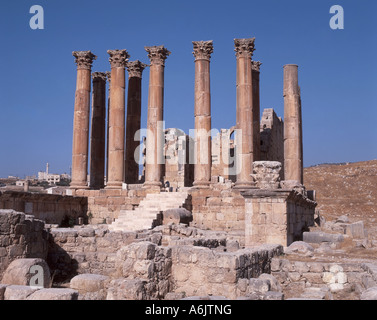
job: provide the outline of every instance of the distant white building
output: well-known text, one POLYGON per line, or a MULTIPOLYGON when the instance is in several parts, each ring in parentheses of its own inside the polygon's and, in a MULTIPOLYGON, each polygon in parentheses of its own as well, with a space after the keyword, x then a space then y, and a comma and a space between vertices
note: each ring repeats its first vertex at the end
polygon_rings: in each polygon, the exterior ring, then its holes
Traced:
POLYGON ((24 186, 26 181, 24 180, 19 180, 17 181, 16 182, 16 186, 23 187, 24 186))
POLYGON ((50 174, 49 171, 49 165, 47 162, 46 167, 46 171, 44 172, 38 172, 38 181, 46 181, 50 184, 55 184, 60 182, 61 178, 62 177, 58 174, 50 174))

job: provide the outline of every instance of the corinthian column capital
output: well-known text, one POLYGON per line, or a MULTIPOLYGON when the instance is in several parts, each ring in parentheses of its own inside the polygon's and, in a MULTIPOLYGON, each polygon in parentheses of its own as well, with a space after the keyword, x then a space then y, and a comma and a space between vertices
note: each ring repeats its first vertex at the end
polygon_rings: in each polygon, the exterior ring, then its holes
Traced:
POLYGON ((166 58, 172 53, 166 49, 163 45, 160 46, 153 46, 145 47, 145 49, 148 53, 148 58, 150 59, 151 65, 160 65, 164 66, 166 58))
POLYGON ((254 46, 255 38, 249 38, 247 39, 234 39, 235 48, 236 56, 237 58, 241 56, 248 56, 251 58, 255 49, 255 44, 254 46))
POLYGON ((128 73, 129 78, 133 77, 142 78, 142 73, 145 68, 149 66, 148 65, 141 62, 142 61, 137 60, 135 61, 131 61, 126 63, 128 64, 126 65, 128 73))
POLYGON ((252 70, 255 71, 260 72, 260 66, 263 64, 259 61, 252 61, 252 70))
POLYGON ((93 82, 98 81, 105 81, 106 83, 107 78, 106 73, 102 72, 93 72, 92 74, 92 78, 93 82))
POLYGON ((125 67, 129 57, 131 57, 125 49, 122 50, 108 50, 107 52, 110 56, 109 61, 111 65, 112 69, 113 68, 125 67))
POLYGON ((94 62, 92 61, 97 59, 97 55, 96 57, 91 51, 75 51, 71 54, 76 58, 75 61, 76 65, 77 63, 77 68, 80 69, 84 69, 91 70, 92 64, 94 62))
POLYGON ((202 59, 206 60, 210 60, 211 56, 211 55, 213 52, 213 41, 211 40, 207 41, 193 41, 193 54, 195 58, 195 60, 202 60, 202 59))
POLYGON ((111 71, 106 71, 106 74, 107 80, 110 84, 111 82, 111 71))

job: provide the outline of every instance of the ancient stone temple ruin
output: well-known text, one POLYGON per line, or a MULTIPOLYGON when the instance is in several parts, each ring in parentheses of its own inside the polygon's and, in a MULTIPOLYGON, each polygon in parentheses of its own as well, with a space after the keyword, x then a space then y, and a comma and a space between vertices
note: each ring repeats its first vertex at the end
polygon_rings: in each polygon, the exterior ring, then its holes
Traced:
POLYGON ((178 299, 201 296, 267 300, 282 300, 283 296, 277 280, 270 273, 278 271, 279 257, 285 247, 302 238, 305 231, 314 224, 315 200, 303 185, 303 158, 301 104, 297 65, 284 65, 284 120, 276 115, 273 109, 260 110, 260 62, 252 60, 255 39, 234 39, 237 72, 235 109, 236 123, 230 128, 216 130, 211 121, 210 61, 214 48, 213 41, 193 41, 195 84, 193 115, 196 125, 190 132, 164 127, 164 74, 170 52, 163 46, 144 47, 150 62, 129 61, 130 55, 126 50, 108 50, 111 71, 92 71, 92 63, 98 58, 90 51, 73 51, 77 68, 77 80, 73 119, 72 180, 66 196, 8 192, 0 195, 0 299, 82 299, 86 300, 137 299, 178 299), (149 70, 148 105, 146 132, 141 129, 142 74, 149 70), (30 287, 31 267, 41 268, 45 277, 43 288, 30 287))
POLYGON ((92 64, 96 57, 91 51, 73 52, 77 66, 77 81, 74 116, 71 193, 75 196, 87 197, 88 201, 87 211, 93 223, 108 222, 110 230, 130 231, 162 224, 168 209, 186 208, 192 215, 191 226, 210 230, 225 231, 234 235, 245 247, 263 243, 277 243, 285 246, 302 237, 303 232, 313 225, 315 200, 310 198, 303 184, 303 158, 301 104, 297 65, 284 65, 284 120, 276 115, 273 109, 266 109, 260 113, 260 76, 261 62, 252 59, 255 48, 255 38, 234 40, 237 73, 236 84, 236 123, 232 128, 219 130, 212 135, 211 110, 210 61, 214 48, 213 41, 193 41, 195 84, 193 115, 196 119, 193 134, 172 128, 164 129, 164 75, 166 61, 171 52, 163 46, 145 47, 150 64, 129 60, 130 54, 125 50, 108 50, 111 72, 91 72, 92 64), (141 105, 142 75, 149 66, 147 134, 141 138, 141 105), (106 79, 109 85, 107 100, 106 79), (129 73, 126 81, 126 68, 129 73))

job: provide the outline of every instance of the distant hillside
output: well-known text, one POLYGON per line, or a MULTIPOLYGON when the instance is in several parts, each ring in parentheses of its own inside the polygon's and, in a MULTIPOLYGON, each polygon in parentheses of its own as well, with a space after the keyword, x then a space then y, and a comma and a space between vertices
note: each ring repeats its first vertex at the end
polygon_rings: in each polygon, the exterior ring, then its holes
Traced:
POLYGON ((304 184, 308 190, 316 190, 318 208, 327 219, 332 220, 336 217, 344 214, 348 214, 351 221, 363 220, 373 222, 377 219, 377 160, 360 162, 339 164, 323 164, 304 169, 304 184))

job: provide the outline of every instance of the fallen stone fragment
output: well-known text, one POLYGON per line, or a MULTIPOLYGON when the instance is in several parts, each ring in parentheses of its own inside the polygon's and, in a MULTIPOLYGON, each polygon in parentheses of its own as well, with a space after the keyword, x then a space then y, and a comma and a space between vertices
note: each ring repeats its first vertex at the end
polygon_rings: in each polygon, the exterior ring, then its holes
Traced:
POLYGON ((29 258, 25 259, 18 259, 11 262, 4 273, 1 283, 5 284, 14 285, 21 285, 26 286, 30 285, 39 286, 46 288, 50 287, 51 277, 49 268, 45 260, 37 258, 38 259, 29 258), (41 279, 41 283, 37 283, 36 279, 41 279), (30 283, 30 281, 33 277, 33 283, 30 283))
POLYGON ((301 241, 295 241, 297 242, 293 242, 289 247, 285 248, 284 253, 287 254, 293 254, 297 253, 307 255, 312 255, 314 250, 314 248, 309 244, 305 242, 301 241))
POLYGON ((339 242, 343 242, 345 237, 341 234, 333 234, 321 232, 304 232, 303 234, 303 238, 304 242, 311 243, 315 243, 330 242, 334 243, 339 242))

